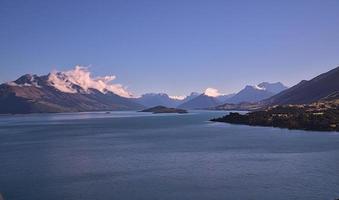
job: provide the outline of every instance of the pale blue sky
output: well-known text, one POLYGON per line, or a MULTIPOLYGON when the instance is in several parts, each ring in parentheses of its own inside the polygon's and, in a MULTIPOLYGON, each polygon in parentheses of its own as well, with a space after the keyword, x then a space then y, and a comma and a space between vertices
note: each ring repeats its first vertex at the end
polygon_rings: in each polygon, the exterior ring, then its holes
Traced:
POLYGON ((308 0, 262 1, 170 0, 164 1, 160 0, 150 1, 146 0, 96 1, 82 1, 43 0, 39 1, 23 0, 0 0, 0 82, 12 80, 25 73, 45 74, 54 69, 63 70, 70 69, 77 64, 88 65, 95 76, 113 74, 117 76, 116 82, 128 86, 129 90, 138 95, 147 92, 166 92, 172 95, 183 95, 195 91, 202 91, 208 87, 218 88, 223 94, 236 91, 248 84, 254 84, 264 81, 274 82, 279 81, 291 86, 303 79, 308 79, 339 65, 339 1, 333 0, 308 0))

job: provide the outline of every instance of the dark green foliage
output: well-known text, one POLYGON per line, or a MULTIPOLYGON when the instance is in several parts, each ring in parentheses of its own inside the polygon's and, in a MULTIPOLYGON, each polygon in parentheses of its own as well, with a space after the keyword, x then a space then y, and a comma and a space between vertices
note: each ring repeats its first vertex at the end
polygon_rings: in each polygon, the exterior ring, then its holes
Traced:
POLYGON ((322 131, 339 131, 339 111, 336 106, 320 104, 321 105, 293 106, 279 106, 269 109, 265 111, 259 111, 248 113, 244 115, 240 115, 239 113, 231 113, 228 115, 217 119, 213 119, 210 121, 224 122, 236 124, 244 124, 256 126, 268 126, 285 128, 294 129, 313 130, 322 131))

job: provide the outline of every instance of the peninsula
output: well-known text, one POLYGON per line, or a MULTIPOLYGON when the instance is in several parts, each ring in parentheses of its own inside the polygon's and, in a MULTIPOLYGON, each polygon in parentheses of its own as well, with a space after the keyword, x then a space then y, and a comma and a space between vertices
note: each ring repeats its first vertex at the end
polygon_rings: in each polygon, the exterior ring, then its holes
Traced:
POLYGON ((312 104, 302 105, 284 105, 269 107, 268 109, 261 111, 250 112, 246 114, 242 115, 241 114, 232 112, 228 115, 224 116, 220 118, 213 119, 210 121, 220 122, 224 122, 234 124, 241 124, 255 126, 264 126, 285 128, 292 129, 310 130, 317 131, 339 131, 339 104, 338 100, 333 100, 335 101, 317 102, 312 104))

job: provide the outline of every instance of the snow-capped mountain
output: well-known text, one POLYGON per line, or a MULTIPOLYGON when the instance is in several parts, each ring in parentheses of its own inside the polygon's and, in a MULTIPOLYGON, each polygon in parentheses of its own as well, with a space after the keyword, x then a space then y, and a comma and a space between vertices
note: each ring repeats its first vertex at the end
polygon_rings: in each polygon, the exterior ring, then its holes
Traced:
POLYGON ((211 108, 221 104, 222 103, 226 100, 234 96, 234 94, 230 94, 224 95, 226 94, 221 94, 217 89, 213 88, 207 88, 203 94, 195 93, 190 94, 190 98, 186 98, 187 100, 180 105, 179 104, 179 108, 190 109, 200 109, 211 108))
POLYGON ((273 93, 276 94, 282 91, 287 89, 288 87, 284 85, 280 82, 272 83, 267 82, 263 82, 259 84, 258 83, 257 87, 273 93))
POLYGON ((201 96, 201 93, 195 92, 191 92, 190 95, 186 96, 183 100, 182 103, 188 102, 189 101, 199 96, 200 94, 201 96))
POLYGON ((257 102, 270 97, 288 88, 281 83, 280 82, 274 83, 273 83, 264 82, 254 86, 247 85, 249 86, 247 86, 232 97, 226 100, 225 102, 228 103, 232 103, 251 102, 257 102))
POLYGON ((146 107, 152 107, 161 105, 168 107, 176 107, 188 109, 201 109, 214 107, 224 103, 256 102, 268 98, 281 91, 287 88, 282 83, 270 83, 264 82, 254 86, 247 86, 237 94, 223 95, 215 88, 207 88, 203 94, 194 92, 187 96, 170 96, 164 93, 151 93, 145 94, 138 98, 133 98, 132 94, 124 87, 120 84, 112 83, 116 76, 92 77, 90 72, 85 67, 77 66, 73 70, 65 71, 55 71, 43 76, 33 75, 27 74, 14 81, 6 83, 0 85, 0 113, 21 113, 44 112, 66 112, 89 111, 120 110, 137 110, 146 107))
POLYGON ((79 92, 84 93, 88 93, 92 89, 98 90, 102 93, 112 92, 120 96, 126 97, 128 98, 132 96, 122 85, 118 84, 114 84, 110 83, 117 77, 113 76, 96 77, 92 78, 90 73, 86 67, 76 66, 75 69, 63 72, 53 72, 48 75, 48 83, 54 87, 62 92, 71 93, 75 93, 79 92))
POLYGON ((0 113, 21 113, 44 112, 67 112, 90 111, 117 110, 136 110, 144 107, 129 98, 130 94, 120 84, 113 84, 109 83, 115 78, 113 76, 92 78, 89 71, 85 68, 77 66, 74 70, 63 72, 53 72, 47 75, 41 76, 27 74, 12 82, 5 83, 0 85, 0 113))

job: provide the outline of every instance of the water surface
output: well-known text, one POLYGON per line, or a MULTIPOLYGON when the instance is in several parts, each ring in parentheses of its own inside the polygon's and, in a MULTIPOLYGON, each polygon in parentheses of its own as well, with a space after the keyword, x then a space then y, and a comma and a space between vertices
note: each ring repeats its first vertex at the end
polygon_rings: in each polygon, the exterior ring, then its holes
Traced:
POLYGON ((148 113, 130 112, 43 114, 0 116, 0 191, 6 200, 47 200, 51 200, 136 199, 147 200, 158 199, 282 199, 332 199, 339 198, 339 134, 331 132, 311 132, 261 127, 253 127, 209 122, 208 119, 221 116, 225 112, 211 112, 198 111, 188 114, 165 114, 153 115, 148 113))

